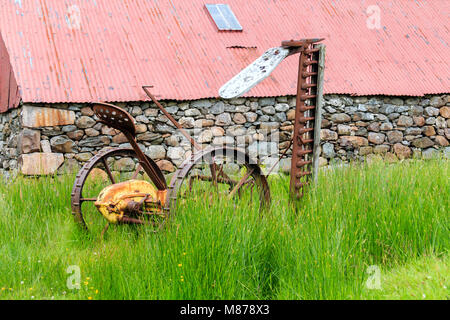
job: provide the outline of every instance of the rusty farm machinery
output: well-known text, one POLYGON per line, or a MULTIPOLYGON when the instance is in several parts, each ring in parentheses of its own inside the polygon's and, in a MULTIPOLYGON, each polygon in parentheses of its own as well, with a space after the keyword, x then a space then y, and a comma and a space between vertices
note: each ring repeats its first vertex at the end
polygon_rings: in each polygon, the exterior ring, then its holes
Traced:
MULTIPOLYGON (((105 103, 94 103, 92 107, 98 121, 109 127, 121 132, 129 143, 130 148, 109 148, 99 152, 84 165, 76 176, 71 196, 72 213, 76 222, 85 229, 102 230, 102 234, 107 230, 110 224, 125 224, 152 225, 155 231, 160 229, 170 217, 180 210, 187 199, 197 197, 206 202, 213 196, 226 197, 231 201, 238 201, 242 197, 247 197, 253 205, 258 205, 262 210, 270 204, 270 191, 266 176, 260 166, 242 149, 231 147, 203 147, 173 118, 150 91, 151 86, 144 86, 143 89, 150 99, 187 140, 194 150, 179 167, 168 185, 162 171, 154 161, 144 153, 138 143, 137 132, 133 117, 126 111, 114 105, 105 103), (126 172, 117 169, 118 165, 127 168, 126 172), (95 207, 102 215, 93 213, 95 207)), ((296 107, 294 129, 291 142, 281 157, 285 156, 292 145, 291 194, 296 197, 301 196, 317 171, 317 165, 320 125, 320 110, 322 95, 323 71, 325 47, 318 43, 322 39, 305 39, 297 41, 284 41, 280 47, 270 49, 252 64, 232 79, 220 89, 219 94, 224 100, 237 97, 247 92, 270 74, 286 57, 300 53, 296 107)))

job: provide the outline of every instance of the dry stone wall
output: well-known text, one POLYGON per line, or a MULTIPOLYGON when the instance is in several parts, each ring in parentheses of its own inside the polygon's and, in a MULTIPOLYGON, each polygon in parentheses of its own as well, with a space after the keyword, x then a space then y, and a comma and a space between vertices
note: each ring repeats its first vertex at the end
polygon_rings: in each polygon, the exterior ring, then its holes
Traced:
MULTIPOLYGON (((325 96, 321 135, 321 152, 320 165, 326 165, 334 162, 380 158, 390 161, 397 161, 415 156, 429 158, 441 152, 448 158, 450 153, 450 96, 404 97, 354 97, 339 95, 325 96)), ((17 169, 25 174, 52 174, 76 170, 101 149, 111 147, 129 147, 128 143, 123 134, 96 122, 92 109, 86 104, 63 104, 41 105, 27 105, 0 115, 0 169, 3 173, 17 169)), ((170 114, 204 146, 230 145, 245 148, 253 156, 259 155, 262 162, 268 156, 280 152, 287 148, 293 127, 295 96, 272 98, 240 98, 229 100, 206 99, 186 102, 168 101, 161 102, 170 114)), ((192 151, 189 144, 153 103, 142 102, 138 103, 116 103, 121 107, 127 109, 136 120, 138 142, 148 155, 154 159, 165 172, 172 172, 192 151)), ((282 160, 281 168, 289 171, 289 160, 282 160)))

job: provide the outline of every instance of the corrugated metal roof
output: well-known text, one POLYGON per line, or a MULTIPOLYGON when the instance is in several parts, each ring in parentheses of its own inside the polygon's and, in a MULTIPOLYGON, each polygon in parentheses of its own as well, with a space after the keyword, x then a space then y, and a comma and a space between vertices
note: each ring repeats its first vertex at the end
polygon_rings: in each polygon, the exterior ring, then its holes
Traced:
MULTIPOLYGON (((229 4, 243 28, 243 32, 219 32, 205 7, 205 3, 215 3, 210 0, 147 0, 0 0, 0 30, 6 45, 21 93, 24 102, 138 101, 146 98, 140 85, 155 85, 154 92, 164 99, 195 99, 218 96, 218 88, 270 47, 279 46, 282 40, 310 37, 324 37, 327 50, 325 93, 364 95, 415 95, 446 93, 450 91, 449 64, 450 59, 448 22, 450 1, 393 0, 389 1, 344 0, 310 1, 268 0, 264 1, 230 0, 220 2, 229 4), (381 29, 367 28, 367 9, 370 4, 380 6, 381 29)), ((276 96, 296 93, 297 58, 287 58, 271 76, 249 92, 249 96, 276 96)))
POLYGON ((8 109, 12 109, 18 106, 20 102, 20 98, 18 90, 18 86, 14 75, 7 50, 2 39, 0 34, 0 113, 7 111, 8 109))

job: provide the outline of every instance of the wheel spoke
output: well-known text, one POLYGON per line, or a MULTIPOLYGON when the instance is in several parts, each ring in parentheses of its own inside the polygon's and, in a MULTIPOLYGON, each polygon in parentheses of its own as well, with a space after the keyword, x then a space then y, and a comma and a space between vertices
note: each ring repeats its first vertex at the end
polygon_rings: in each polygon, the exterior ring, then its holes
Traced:
POLYGON ((234 196, 239 189, 247 180, 252 173, 253 173, 254 169, 252 167, 252 169, 247 171, 247 172, 235 186, 231 192, 230 193, 228 197, 231 198, 234 196))
POLYGON ((142 168, 141 164, 139 163, 132 177, 131 178, 132 180, 136 179, 136 178, 141 170, 142 168))
POLYGON ((212 179, 213 184, 216 188, 217 186, 217 176, 216 171, 217 167, 216 163, 214 163, 210 165, 210 168, 212 179))
POLYGON ((80 201, 85 202, 93 202, 97 201, 97 198, 81 198, 80 201))
POLYGON ((224 177, 223 176, 223 163, 221 163, 219 167, 217 176, 219 177, 220 176, 224 177))
POLYGON ((115 184, 115 180, 109 167, 107 163, 106 158, 102 158, 102 161, 104 165, 106 171, 112 184, 115 184))
POLYGON ((233 179, 229 178, 229 177, 223 170, 223 164, 222 162, 220 169, 219 175, 223 177, 223 178, 231 181, 233 179))
POLYGON ((105 226, 101 233, 101 236, 103 239, 104 235, 109 228, 110 224, 109 221, 105 226))

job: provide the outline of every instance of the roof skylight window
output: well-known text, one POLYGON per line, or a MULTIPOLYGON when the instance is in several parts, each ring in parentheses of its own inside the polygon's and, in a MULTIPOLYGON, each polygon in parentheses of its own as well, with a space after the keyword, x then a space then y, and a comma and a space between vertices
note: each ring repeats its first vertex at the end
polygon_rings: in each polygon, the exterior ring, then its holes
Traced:
POLYGON ((216 24, 217 28, 221 31, 242 31, 243 29, 228 4, 206 4, 205 6, 216 24))

